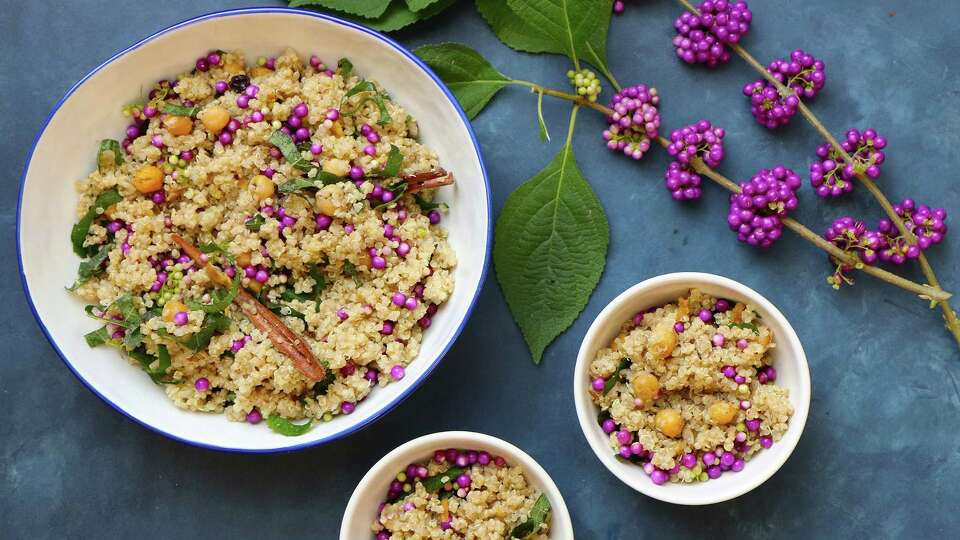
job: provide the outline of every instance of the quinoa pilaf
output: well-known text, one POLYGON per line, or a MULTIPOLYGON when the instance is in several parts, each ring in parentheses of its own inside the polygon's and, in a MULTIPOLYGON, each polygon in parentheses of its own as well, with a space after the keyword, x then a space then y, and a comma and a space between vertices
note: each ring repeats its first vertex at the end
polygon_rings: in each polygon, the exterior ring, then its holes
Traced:
POLYGON ((549 537, 551 505, 547 496, 529 484, 522 467, 510 465, 502 456, 493 456, 487 452, 451 448, 434 452, 433 458, 408 465, 404 471, 399 472, 391 483, 385 499, 380 505, 377 520, 370 526, 377 540, 464 538, 482 540, 513 538, 535 540, 544 540, 549 537))
POLYGON ((695 289, 675 302, 641 312, 623 324, 617 337, 596 355, 589 367, 591 399, 600 409, 599 422, 619 458, 640 465, 656 485, 671 482, 689 483, 718 478, 726 471, 740 472, 753 455, 783 438, 793 411, 787 388, 773 384, 778 376, 769 353, 776 345, 772 331, 764 325, 754 306, 714 298, 695 289))
POLYGON ((288 436, 304 433, 312 421, 350 413, 373 389, 404 377, 406 368, 419 354, 422 335, 440 306, 453 292, 456 257, 439 222, 446 206, 432 202, 435 189, 453 182, 433 151, 417 142, 418 123, 388 96, 381 86, 358 75, 346 58, 329 68, 314 55, 305 61, 290 49, 249 66, 240 52, 213 51, 196 60, 195 68, 171 81, 159 80, 145 100, 122 109, 131 120, 122 141, 102 140, 95 171, 77 183, 79 220, 71 234, 74 251, 83 259, 72 292, 89 303, 86 314, 107 324, 84 337, 90 346, 112 345, 159 383, 176 406, 193 411, 222 412, 230 420, 257 423, 266 418, 271 428, 288 436))

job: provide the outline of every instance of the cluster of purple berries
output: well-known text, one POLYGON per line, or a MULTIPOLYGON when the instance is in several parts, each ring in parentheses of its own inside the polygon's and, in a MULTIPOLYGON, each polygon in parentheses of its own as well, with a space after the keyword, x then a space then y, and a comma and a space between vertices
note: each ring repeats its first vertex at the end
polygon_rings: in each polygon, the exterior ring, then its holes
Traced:
POLYGON ((730 56, 725 44, 735 44, 749 31, 752 14, 745 1, 731 2, 727 0, 706 0, 698 6, 699 15, 686 11, 676 19, 674 25, 678 34, 673 40, 677 56, 685 62, 691 64, 698 63, 705 64, 709 67, 715 67, 728 61, 730 56))
POLYGON ((852 128, 847 131, 846 137, 840 144, 844 151, 852 158, 852 162, 845 163, 845 158, 827 141, 816 149, 818 160, 810 165, 810 181, 819 197, 838 197, 853 190, 853 179, 858 174, 863 174, 875 180, 880 174, 880 165, 886 160, 883 150, 887 144, 886 139, 870 128, 861 131, 852 128))
POLYGON ((787 124, 796 113, 801 99, 813 99, 825 84, 824 63, 800 49, 792 51, 789 59, 776 59, 767 66, 767 71, 778 81, 794 91, 795 95, 782 96, 775 85, 763 79, 752 82, 744 86, 743 93, 751 100, 751 112, 758 123, 768 128, 773 129, 787 124))
POLYGON ((680 201, 698 199, 702 194, 700 176, 694 172, 690 161, 697 157, 713 168, 719 165, 724 155, 722 140, 725 134, 722 128, 716 127, 706 120, 702 120, 696 123, 671 132, 670 143, 667 148, 669 154, 675 158, 665 173, 665 185, 673 198, 680 201))
POLYGON ((607 117, 608 127, 602 135, 609 149, 620 152, 638 161, 649 150, 652 139, 658 137, 661 119, 658 109, 659 97, 656 89, 640 84, 634 86, 626 87, 612 97, 608 107, 614 110, 613 114, 607 117))
POLYGON ((884 236, 886 245, 879 252, 880 259, 885 262, 891 262, 895 264, 902 264, 907 259, 917 258, 921 252, 942 241, 947 231, 946 219, 947 214, 944 208, 932 209, 926 205, 917 205, 913 199, 906 199, 901 203, 894 206, 894 210, 903 221, 905 226, 917 237, 917 244, 910 244, 891 221, 885 218, 880 220, 877 229, 884 236))
MULTIPOLYGON (((841 249, 856 256, 864 264, 872 265, 878 260, 879 250, 885 246, 886 241, 880 232, 868 229, 863 221, 855 219, 849 216, 842 216, 834 221, 824 234, 826 239, 841 249)), ((834 273, 826 279, 834 288, 838 288, 844 284, 852 284, 852 280, 848 275, 854 268, 829 255, 830 260, 835 266, 834 273)))
POLYGON ((730 229, 737 233, 739 240, 754 246, 768 248, 782 235, 782 219, 798 206, 796 191, 801 186, 801 179, 797 174, 783 166, 778 166, 771 169, 762 169, 747 182, 740 184, 741 192, 731 195, 728 222, 730 229))

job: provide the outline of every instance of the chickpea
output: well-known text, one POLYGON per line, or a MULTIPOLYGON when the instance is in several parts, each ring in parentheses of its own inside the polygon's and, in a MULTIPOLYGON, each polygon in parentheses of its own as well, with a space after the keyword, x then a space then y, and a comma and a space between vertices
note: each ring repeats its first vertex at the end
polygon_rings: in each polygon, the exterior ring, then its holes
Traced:
POLYGON ((170 115, 163 118, 163 124, 171 135, 180 136, 189 134, 193 128, 193 122, 191 118, 186 116, 174 116, 170 115))
POLYGON ((635 376, 631 381, 634 395, 647 403, 653 402, 660 390, 660 386, 657 377, 647 372, 643 372, 635 376))
POLYGON ((223 63, 222 68, 225 71, 230 74, 241 74, 245 71, 245 67, 243 63, 234 58, 229 58, 223 63))
POLYGON ((339 177, 345 177, 350 172, 350 164, 345 160, 335 158, 331 158, 324 161, 322 165, 322 170, 339 177))
POLYGON ((248 252, 243 253, 236 257, 236 262, 239 267, 244 268, 250 265, 252 261, 251 260, 251 254, 248 252))
POLYGON ((250 179, 254 194, 258 201, 262 201, 273 196, 275 192, 275 185, 271 179, 263 175, 257 175, 250 179))
POLYGON ((334 134, 339 137, 343 136, 343 127, 340 121, 335 121, 337 122, 333 122, 332 128, 331 128, 334 134))
POLYGON ((208 131, 215 134, 220 132, 230 122, 230 113, 224 108, 219 106, 215 106, 203 110, 199 115, 201 122, 208 131))
POLYGON ((653 330, 653 334, 647 348, 653 355, 657 359, 664 359, 671 355, 678 342, 678 337, 672 323, 666 322, 658 326, 653 330))
POLYGON ((323 197, 318 196, 317 201, 317 206, 319 211, 323 214, 329 216, 333 216, 336 211, 336 207, 330 199, 323 197))
POLYGON ((673 438, 679 437, 682 432, 684 424, 684 420, 680 412, 674 409, 663 409, 658 412, 655 418, 655 424, 658 431, 667 436, 673 438))
POLYGON ((260 77, 269 76, 273 71, 263 66, 257 66, 250 70, 249 75, 251 79, 259 78, 260 77))
POLYGON ((162 170, 158 167, 153 165, 146 165, 137 171, 133 179, 133 186, 141 193, 150 193, 158 191, 162 188, 164 175, 162 170))
POLYGON ((711 421, 718 425, 728 425, 735 419, 737 412, 737 407, 730 403, 725 401, 716 401, 709 406, 708 410, 711 421))
POLYGON ((250 290, 255 293, 259 293, 263 286, 264 285, 250 278, 248 285, 247 283, 246 288, 250 290))
POLYGON ((169 322, 173 322, 175 314, 179 312, 188 312, 189 310, 187 306, 182 302, 178 300, 169 300, 163 305, 162 316, 163 320, 169 322))

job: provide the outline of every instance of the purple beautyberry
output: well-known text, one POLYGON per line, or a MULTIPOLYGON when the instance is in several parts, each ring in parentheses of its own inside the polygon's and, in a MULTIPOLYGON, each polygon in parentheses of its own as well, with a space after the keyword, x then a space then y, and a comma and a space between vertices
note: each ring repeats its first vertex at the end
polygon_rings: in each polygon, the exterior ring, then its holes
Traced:
POLYGON ((681 165, 689 165, 691 160, 695 157, 700 157, 710 168, 719 166, 724 156, 723 144, 722 140, 725 134, 725 129, 713 126, 708 120, 700 120, 699 122, 672 131, 670 137, 671 141, 667 148, 668 153, 676 159, 681 165))
POLYGON ((608 127, 602 135, 609 149, 621 153, 638 161, 649 150, 652 140, 658 136, 661 121, 658 109, 659 97, 657 90, 641 84, 624 88, 610 99, 608 107, 614 110, 613 114, 607 117, 608 127))
POLYGON ((796 95, 783 96, 773 84, 763 79, 749 83, 743 87, 743 94, 749 98, 751 103, 751 112, 759 124, 771 129, 786 125, 796 113, 801 99, 813 99, 823 87, 825 82, 824 63, 800 49, 792 51, 789 59, 777 59, 768 64, 767 71, 777 80, 794 91, 796 95))
POLYGON ((731 195, 728 217, 728 224, 731 230, 737 233, 739 240, 754 246, 768 248, 782 235, 782 218, 797 207, 798 201, 795 193, 801 183, 800 177, 791 170, 779 165, 771 169, 762 169, 748 181, 740 184, 741 192, 731 195))

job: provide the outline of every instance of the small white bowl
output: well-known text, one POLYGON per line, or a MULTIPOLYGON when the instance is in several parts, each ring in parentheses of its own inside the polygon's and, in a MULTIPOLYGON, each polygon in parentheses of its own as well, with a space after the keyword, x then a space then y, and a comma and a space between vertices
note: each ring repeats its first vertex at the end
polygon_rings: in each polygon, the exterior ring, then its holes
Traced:
POLYGON ((465 326, 485 278, 491 242, 491 195, 478 145, 470 125, 454 97, 431 70, 407 50, 389 38, 359 25, 315 12, 282 8, 250 8, 208 14, 167 28, 116 54, 78 82, 56 105, 37 138, 23 175, 17 219, 17 240, 21 275, 28 299, 41 328, 69 368, 99 397, 126 416, 168 437, 202 447, 239 452, 266 452, 296 450, 342 437, 374 421, 412 392, 436 366, 465 326), (383 83, 395 100, 419 121, 422 142, 437 151, 442 165, 456 174, 457 184, 439 191, 438 197, 451 205, 452 211, 443 219, 458 259, 454 292, 424 336, 419 357, 409 365, 403 380, 375 390, 349 415, 339 415, 332 421, 318 424, 305 435, 290 438, 269 430, 266 425, 229 422, 221 415, 185 411, 174 406, 159 386, 110 347, 89 348, 82 336, 100 325, 84 316, 83 303, 63 290, 74 280, 79 261, 70 248, 70 229, 77 219, 74 181, 87 176, 95 167, 98 140, 122 136, 126 123, 120 109, 161 78, 169 78, 191 66, 197 56, 215 48, 242 51, 249 59, 278 53, 291 46, 302 55, 316 54, 330 63, 348 56, 360 74, 383 83))
POLYGON ((340 540, 361 540, 375 538, 370 527, 377 517, 379 506, 386 494, 390 484, 398 472, 405 469, 409 464, 431 458, 436 450, 451 448, 480 450, 504 457, 509 464, 521 466, 529 482, 547 496, 551 504, 550 539, 555 540, 572 540, 574 536, 570 516, 560 491, 547 473, 533 458, 512 444, 490 435, 464 431, 449 431, 430 434, 412 440, 396 448, 377 462, 359 482, 347 504, 340 530, 340 540))
POLYGON ((580 348, 574 373, 573 391, 580 426, 593 451, 608 470, 632 488, 650 497, 675 504, 700 505, 716 503, 735 498, 754 489, 774 474, 788 458, 798 443, 808 415, 810 396, 809 370, 805 354, 796 333, 781 312, 757 292, 733 280, 712 274, 688 272, 662 275, 644 281, 624 291, 604 308, 590 327, 580 348), (654 484, 640 466, 617 460, 608 438, 597 422, 598 410, 590 398, 588 368, 597 351, 607 346, 618 333, 622 324, 640 310, 674 301, 693 287, 713 296, 752 304, 757 307, 764 323, 772 329, 777 345, 771 352, 777 372, 776 384, 788 388, 790 401, 795 411, 784 437, 772 447, 756 453, 741 472, 723 474, 720 478, 700 483, 685 484, 679 483, 654 484))

